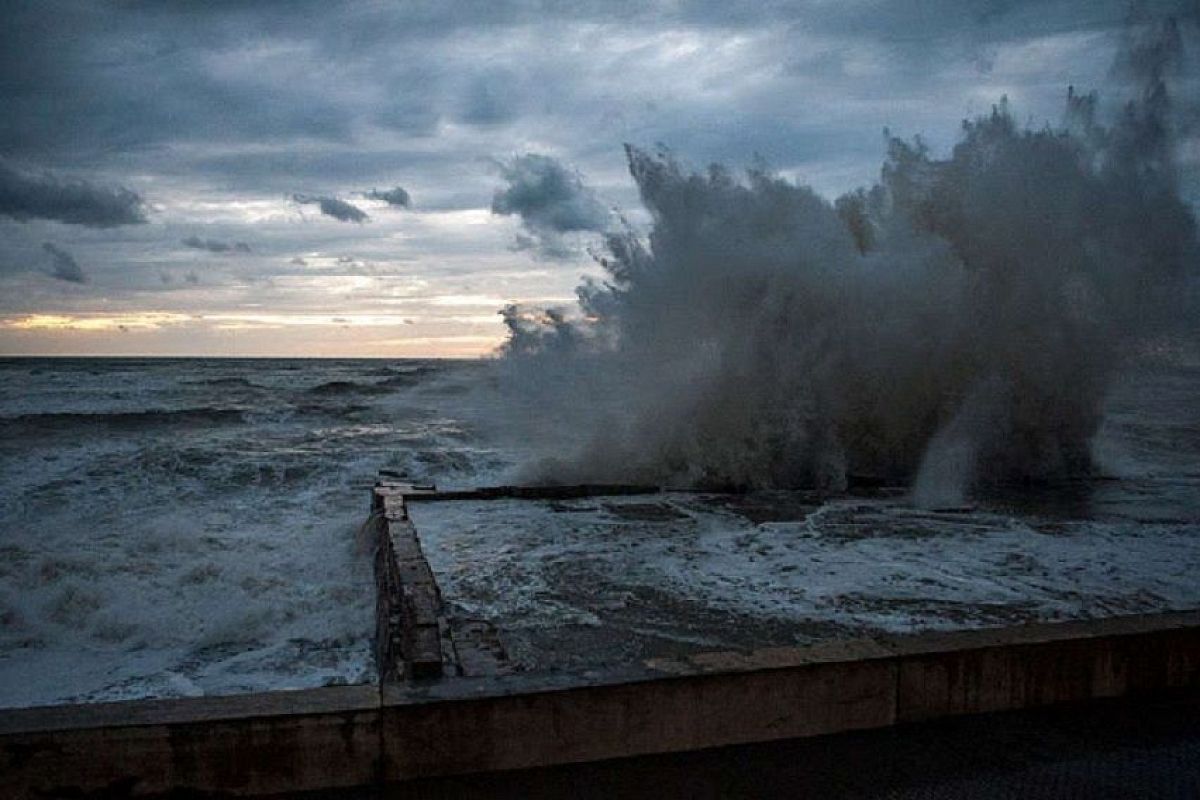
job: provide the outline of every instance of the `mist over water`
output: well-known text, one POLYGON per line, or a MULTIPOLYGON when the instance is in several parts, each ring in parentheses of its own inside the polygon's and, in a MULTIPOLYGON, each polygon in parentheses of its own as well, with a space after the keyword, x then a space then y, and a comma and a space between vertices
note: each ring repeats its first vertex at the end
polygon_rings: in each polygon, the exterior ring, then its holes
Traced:
POLYGON ((859 478, 911 485, 918 503, 959 504, 967 490, 1000 483, 1087 475, 1093 468, 1089 449, 1110 377, 1128 346, 1154 336, 1175 335, 1187 321, 1200 252, 1195 217, 1181 196, 1173 154, 1178 133, 1169 88, 1181 54, 1179 29, 1170 21, 1131 30, 1119 67, 1134 95, 1111 120, 1100 120, 1098 95, 1067 91, 1063 121, 1056 127, 1023 129, 1004 100, 990 114, 964 123, 961 138, 947 158, 935 158, 922 143, 890 137, 878 184, 829 201, 758 166, 739 176, 719 164, 695 173, 668 153, 627 148, 630 171, 653 222, 647 238, 628 227, 608 234, 598 259, 607 277, 578 287, 580 312, 509 307, 504 314, 510 333, 502 361, 509 392, 585 432, 571 448, 547 435, 547 458, 528 467, 529 480, 641 480, 676 486, 811 487, 840 490, 859 478))

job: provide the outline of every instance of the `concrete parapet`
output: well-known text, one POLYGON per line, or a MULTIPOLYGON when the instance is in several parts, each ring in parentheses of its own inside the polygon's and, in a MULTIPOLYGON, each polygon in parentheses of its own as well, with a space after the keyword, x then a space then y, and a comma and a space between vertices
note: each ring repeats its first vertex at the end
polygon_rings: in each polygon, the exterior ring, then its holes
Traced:
POLYGON ((1164 689, 1200 685, 1200 613, 1186 612, 1010 628, 890 639, 881 642, 896 652, 898 661, 897 722, 908 722, 958 714, 1027 708, 1067 702, 1131 695, 1164 689))
MULTIPOLYGON (((356 787, 449 775, 556 765, 802 737, 926 720, 1200 686, 1200 610, 959 632, 898 636, 656 659, 611 670, 574 673, 512 673, 481 667, 478 678, 455 674, 456 644, 447 633, 437 586, 405 507, 406 498, 436 499, 435 490, 392 478, 374 488, 370 524, 375 532, 380 685, 224 697, 35 708, 0 712, 0 796, 18 798, 100 795, 137 796, 181 791, 246 796, 356 787)), ((487 647, 474 647, 463 657, 486 661, 487 647)), ((555 487, 555 492, 589 492, 597 487, 555 487)), ((522 496, 503 486, 497 496, 522 496)), ((470 634, 486 643, 487 629, 470 634)))
POLYGON ((172 791, 221 792, 250 795, 363 785, 376 781, 380 750, 378 690, 370 685, 230 697, 126 702, 12 710, 0 714, 0 795, 7 798, 152 795, 172 791))
POLYGON ((481 683, 477 697, 465 678, 458 697, 431 699, 413 695, 398 687, 385 688, 383 696, 383 774, 387 781, 469 772, 500 770, 607 759, 636 755, 694 750, 717 746, 815 735, 831 731, 879 727, 893 724, 895 709, 895 665, 887 660, 809 663, 783 669, 644 677, 627 682, 612 682, 618 675, 584 686, 488 694, 481 683))
POLYGON ((660 659, 610 672, 575 674, 518 674, 486 678, 459 678, 221 698, 131 702, 8 711, 0 722, 0 796, 23 797, 106 790, 135 795, 177 789, 255 795, 578 762, 808 736, 944 717, 1200 686, 1200 611, 941 634, 930 634, 660 659))

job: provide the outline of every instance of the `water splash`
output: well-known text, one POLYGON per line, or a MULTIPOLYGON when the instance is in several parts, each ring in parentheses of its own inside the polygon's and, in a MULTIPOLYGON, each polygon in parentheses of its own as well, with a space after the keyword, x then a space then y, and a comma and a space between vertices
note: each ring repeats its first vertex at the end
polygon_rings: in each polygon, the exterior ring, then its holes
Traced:
POLYGON ((559 441, 546 442, 556 456, 530 465, 526 479, 652 481, 670 485, 844 488, 858 477, 915 485, 918 501, 955 505, 975 486, 1086 474, 1108 380, 1126 344, 1171 329, 1187 318, 1188 290, 1200 258, 1195 218, 1181 196, 1173 157, 1176 132, 1168 86, 1169 67, 1179 56, 1177 25, 1157 23, 1129 38, 1121 67, 1140 81, 1137 95, 1105 126, 1098 118, 1098 96, 1070 91, 1061 128, 1021 129, 1003 101, 988 115, 963 124, 962 138, 948 158, 938 159, 921 143, 891 138, 878 184, 829 202, 810 190, 755 167, 741 177, 718 165, 701 174, 683 167, 670 153, 627 148, 630 171, 653 222, 645 240, 628 226, 608 235, 598 259, 607 277, 578 287, 579 311, 509 307, 504 313, 510 332, 501 363, 510 393, 583 434, 572 452, 559 441))

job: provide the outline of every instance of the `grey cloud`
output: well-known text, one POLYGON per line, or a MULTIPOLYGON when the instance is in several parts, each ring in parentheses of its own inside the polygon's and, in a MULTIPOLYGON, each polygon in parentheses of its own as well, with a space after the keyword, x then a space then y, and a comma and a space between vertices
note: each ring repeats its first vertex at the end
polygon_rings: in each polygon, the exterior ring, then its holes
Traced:
POLYGON ((49 242, 43 243, 43 249, 51 256, 52 264, 51 276, 57 279, 73 283, 83 284, 87 282, 87 278, 82 269, 73 256, 68 252, 49 242))
MULTIPOLYGON (((116 153, 142 152, 176 141, 280 143, 302 138, 326 144, 351 144, 362 123, 382 124, 409 134, 429 135, 446 116, 479 125, 514 121, 546 105, 548 79, 574 89, 590 68, 585 55, 557 51, 551 38, 542 52, 480 60, 470 38, 481 32, 519 31, 542 25, 550 35, 580 24, 624 25, 599 36, 684 28, 695 31, 796 26, 800 30, 900 48, 917 59, 942 57, 930 44, 951 40, 1036 35, 1119 24, 1128 0, 849 0, 843 3, 694 2, 545 4, 513 1, 471 5, 414 2, 367 7, 361 4, 315 3, 299 14, 291 4, 19 4, 7 10, 0 32, 0 104, 0 150, 50 161, 81 159, 105 160, 116 153), (549 68, 525 70, 525 55, 549 68)), ((1160 0, 1155 7, 1184 10, 1192 0, 1160 0)))
POLYGON ((0 162, 0 214, 20 221, 43 219, 100 228, 142 223, 146 222, 142 198, 138 194, 123 187, 104 187, 79 179, 62 179, 49 174, 36 175, 24 174, 0 162))
MULTIPOLYGON (((6 110, 0 122, 0 150, 45 162, 104 161, 117 152, 143 151, 174 141, 264 141, 281 134, 329 140, 345 139, 349 123, 335 99, 317 95, 282 74, 233 74, 212 68, 215 58, 238 51, 246 52, 244 34, 233 14, 168 13, 151 7, 50 3, 6 7, 5 24, 0 30, 0 74, 7 76, 0 89, 0 103, 6 110)), ((253 19, 243 15, 242 22, 272 27, 268 13, 253 19)))
POLYGON ((321 213, 343 222, 353 222, 360 223, 370 218, 367 214, 357 207, 350 203, 331 196, 298 194, 293 194, 292 199, 296 202, 302 204, 314 204, 318 206, 321 213))
POLYGON ((225 254, 237 252, 244 253, 252 252, 250 246, 244 242, 227 242, 211 239, 204 239, 193 235, 182 240, 182 244, 190 248, 199 249, 218 254, 225 254))
POLYGON ((385 173, 457 169, 461 164, 464 156, 458 152, 430 151, 427 146, 414 146, 407 140, 399 140, 394 144, 381 149, 357 148, 320 148, 302 151, 284 146, 265 152, 244 151, 236 149, 226 152, 218 148, 198 154, 187 163, 189 168, 219 180, 224 185, 240 191, 252 192, 277 191, 289 193, 298 185, 306 186, 325 194, 331 194, 344 185, 367 185, 385 173))
POLYGON ((164 271, 160 273, 160 281, 165 286, 173 287, 176 286, 177 280, 181 280, 190 285, 195 285, 200 281, 195 271, 190 271, 180 276, 164 271))
POLYGON ((411 201, 410 194, 403 188, 398 186, 392 189, 383 191, 377 190, 372 190, 366 193, 367 198, 383 201, 392 206, 406 208, 410 207, 411 201))
POLYGON ((570 257, 575 251, 564 238, 564 234, 584 232, 603 232, 609 227, 610 213, 577 174, 552 157, 530 153, 516 157, 500 166, 501 175, 508 185, 494 193, 491 209, 497 215, 517 215, 525 232, 517 237, 516 249, 532 249, 544 257, 560 259, 570 257))
POLYGON ((507 71, 499 71, 478 78, 469 84, 465 92, 459 113, 459 117, 462 121, 477 125, 495 125, 510 122, 518 116, 522 99, 526 94, 519 84, 517 76, 507 71))
MULTIPOLYGON (((776 19, 795 22, 807 30, 827 34, 870 38, 882 44, 927 51, 932 43, 947 44, 954 40, 977 40, 983 37, 996 40, 1052 35, 1066 31, 1094 30, 1120 26, 1128 10, 1131 0, 972 0, 849 0, 845 2, 814 5, 803 10, 781 6, 776 19)), ((1183 14, 1195 0, 1157 0, 1155 11, 1161 14, 1183 14)), ((744 12, 738 21, 743 24, 762 24, 762 15, 754 11, 752 2, 734 4, 744 12)), ((719 18, 713 2, 707 12, 699 11, 706 3, 692 3, 693 18, 713 23, 719 18)))
MULTIPOLYGON (((120 2, 49 1, 9 4, 0 33, 0 151, 11 165, 31 174, 145 176, 163 210, 150 224, 90 235, 85 263, 114 302, 131 302, 166 269, 183 288, 180 240, 194 232, 226 242, 252 241, 259 258, 209 257, 202 285, 225 290, 268 274, 325 271, 327 254, 349 252, 390 264, 410 259, 439 274, 484 274, 485 258, 498 260, 495 229, 428 225, 429 217, 407 216, 404 242, 390 238, 399 214, 374 213, 358 190, 391 190, 393 175, 419 191, 421 211, 454 211, 487 206, 497 185, 504 190, 522 246, 541 257, 570 257, 581 234, 565 232, 530 204, 517 208, 511 185, 478 166, 480 153, 552 152, 584 173, 605 202, 619 203, 639 222, 643 211, 619 153, 624 140, 652 147, 660 140, 691 162, 745 164, 758 152, 773 166, 832 197, 877 175, 885 125, 903 135, 926 134, 935 153, 953 145, 955 128, 944 121, 975 114, 1009 91, 1021 116, 1058 114, 1066 83, 1100 91, 1104 105, 1120 101, 1104 76, 1129 0, 848 0, 838 3, 744 0, 587 1, 558 4, 517 0, 465 5, 422 0, 401 4, 120 2), (246 218, 175 200, 280 201, 299 189, 316 198, 343 198, 376 218, 373 226, 310 224, 246 218), (995 72, 986 77, 971 65, 974 53, 995 56, 995 72), (308 267, 285 263, 296 253, 321 253, 308 267)), ((46 266, 41 242, 80 243, 7 220, 0 216, 0 260, 25 271, 46 266)), ((1154 13, 1184 9, 1185 0, 1151 0, 1154 13)), ((1197 87, 1194 71, 1174 69, 1173 79, 1197 87)), ((1200 188, 1200 167, 1182 178, 1200 188)), ((566 271, 546 269, 548 282, 562 280, 566 271)), ((566 292, 540 287, 529 294, 566 292)))

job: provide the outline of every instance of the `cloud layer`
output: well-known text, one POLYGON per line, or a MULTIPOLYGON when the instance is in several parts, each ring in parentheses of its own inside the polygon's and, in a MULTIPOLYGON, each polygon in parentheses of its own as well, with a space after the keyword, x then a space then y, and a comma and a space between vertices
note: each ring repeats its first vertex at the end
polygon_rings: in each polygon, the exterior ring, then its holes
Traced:
POLYGON ((583 182, 580 176, 550 156, 528 153, 500 164, 500 173, 507 186, 495 191, 490 209, 497 215, 517 215, 526 235, 518 237, 518 248, 531 249, 548 258, 568 258, 578 251, 566 241, 565 234, 606 231, 610 221, 610 211, 583 182))
POLYGON ((147 222, 143 202, 139 195, 125 188, 99 186, 80 179, 62 179, 49 174, 32 175, 19 172, 0 161, 0 214, 21 221, 41 219, 99 228, 106 228, 147 222))
MULTIPOLYGON (((5 8, 0 46, 0 351, 102 351, 106 346, 207 352, 322 349, 342 333, 311 324, 333 304, 366 330, 336 339, 337 347, 373 355, 471 347, 483 353, 504 334, 494 310, 505 302, 571 297, 580 272, 600 273, 584 255, 620 213, 644 236, 653 222, 625 168, 623 143, 654 151, 661 141, 688 164, 744 166, 758 160, 829 199, 877 180, 887 127, 902 137, 923 134, 933 156, 947 156, 960 120, 984 114, 1004 95, 1018 120, 1058 125, 1065 87, 1103 88, 1098 104, 1108 113, 1140 95, 1131 69, 1109 72, 1128 18, 1128 0, 849 0, 837 3, 687 0, 545 3, 506 0, 470 6, 421 0, 400 4, 305 0, 288 3, 95 3, 48 0, 5 8), (3 320, 29 314, 173 313, 195 320, 247 314, 246 309, 269 309, 272 318, 138 328, 138 339, 69 338, 69 329, 3 328, 3 320), (87 285, 46 280, 44 241, 86 257, 87 285), (472 297, 495 301, 475 308, 443 304, 472 297), (187 280, 207 252, 199 282, 187 280)), ((1150 18, 1176 14, 1180 47, 1139 55, 1171 72, 1181 100, 1200 97, 1194 0, 1153 0, 1142 4, 1150 18)), ((1200 199, 1200 139, 1194 129, 1177 132, 1181 195, 1200 199)))
POLYGON ((366 193, 367 197, 385 202, 391 206, 403 208, 408 208, 412 202, 409 193, 402 187, 396 187, 389 190, 372 190, 366 193))
POLYGON ((321 213, 343 222, 353 222, 360 223, 369 219, 368 215, 355 205, 332 196, 295 194, 291 197, 296 202, 303 205, 314 204, 318 206, 321 213))
POLYGON ((60 280, 72 283, 82 284, 87 282, 87 277, 73 256, 68 252, 47 241, 43 246, 44 251, 49 254, 52 260, 51 276, 60 280))
POLYGON ((211 239, 204 239, 193 235, 182 240, 182 244, 190 248, 199 249, 218 254, 239 253, 249 253, 252 249, 244 242, 228 242, 211 239))

